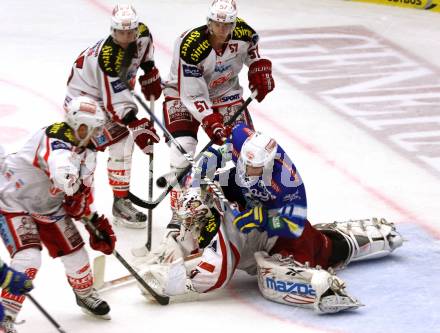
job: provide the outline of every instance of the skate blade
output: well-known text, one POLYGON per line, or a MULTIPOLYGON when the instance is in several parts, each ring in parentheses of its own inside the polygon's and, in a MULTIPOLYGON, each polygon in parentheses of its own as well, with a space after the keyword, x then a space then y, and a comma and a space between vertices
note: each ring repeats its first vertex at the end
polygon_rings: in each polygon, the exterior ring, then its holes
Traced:
POLYGON ((105 320, 111 320, 111 316, 109 314, 101 315, 97 315, 86 309, 81 307, 81 311, 90 316, 98 319, 105 320))
POLYGON ((122 218, 118 217, 113 217, 113 223, 115 226, 119 226, 131 229, 142 229, 146 228, 147 223, 145 222, 132 222, 122 218))

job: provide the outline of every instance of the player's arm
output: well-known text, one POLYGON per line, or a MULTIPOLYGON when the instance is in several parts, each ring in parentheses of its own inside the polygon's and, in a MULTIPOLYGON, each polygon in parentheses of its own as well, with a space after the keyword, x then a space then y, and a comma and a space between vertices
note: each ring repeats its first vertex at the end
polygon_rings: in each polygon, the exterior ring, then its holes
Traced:
POLYGON ((248 46, 247 54, 245 58, 245 63, 249 68, 248 74, 249 88, 252 91, 257 90, 258 92, 256 99, 260 102, 264 99, 266 95, 274 89, 275 85, 272 75, 272 64, 270 60, 261 57, 259 51, 259 35, 250 27, 244 22, 238 22, 243 26, 253 32, 252 36, 247 40, 248 46))
POLYGON ((144 74, 139 77, 139 82, 141 86, 142 92, 146 99, 150 100, 152 96, 155 101, 160 97, 162 91, 161 82, 159 71, 155 65, 154 60, 154 50, 153 39, 152 35, 147 26, 142 23, 140 23, 138 28, 139 32, 139 36, 138 40, 144 41, 147 45, 145 52, 142 57, 140 68, 143 70, 144 74))

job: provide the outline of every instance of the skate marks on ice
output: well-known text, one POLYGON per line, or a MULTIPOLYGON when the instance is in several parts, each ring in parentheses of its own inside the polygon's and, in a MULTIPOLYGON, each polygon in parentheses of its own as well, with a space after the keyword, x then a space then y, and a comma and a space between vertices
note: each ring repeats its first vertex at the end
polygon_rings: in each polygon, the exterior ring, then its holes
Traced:
POLYGON ((261 31, 261 47, 272 61, 275 73, 300 90, 327 106, 348 121, 362 129, 406 158, 440 178, 440 112, 438 106, 440 102, 440 70, 430 64, 362 26, 341 26, 298 29, 261 31))
POLYGON ((399 224, 399 229, 406 240, 403 246, 390 256, 382 259, 350 264, 345 270, 337 273, 346 281, 348 292, 358 298, 365 306, 358 310, 330 315, 319 315, 309 310, 275 303, 264 299, 259 292, 256 278, 240 272, 232 282, 229 288, 229 293, 235 300, 253 308, 262 315, 311 328, 320 329, 327 332, 355 332, 359 333, 380 332, 396 333, 407 332, 427 333, 432 332, 440 332, 440 314, 438 310, 436 296, 440 291, 438 280, 440 273, 440 240, 433 238, 417 225, 406 224, 399 224))

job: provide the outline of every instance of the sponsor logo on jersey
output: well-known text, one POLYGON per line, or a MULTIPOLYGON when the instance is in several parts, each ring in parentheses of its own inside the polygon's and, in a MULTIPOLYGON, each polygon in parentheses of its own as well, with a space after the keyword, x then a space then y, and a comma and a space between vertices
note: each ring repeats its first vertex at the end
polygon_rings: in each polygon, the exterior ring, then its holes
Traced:
POLYGON ((268 201, 271 199, 272 195, 267 191, 259 191, 258 189, 254 188, 248 190, 250 191, 244 195, 249 198, 252 199, 256 199, 259 201, 268 201))
POLYGON ((316 292, 310 284, 306 284, 304 283, 287 281, 277 280, 274 278, 266 277, 266 284, 267 288, 283 293, 293 294, 297 295, 306 296, 316 297, 316 292))
POLYGON ((65 143, 61 141, 55 141, 51 143, 51 146, 52 150, 56 150, 61 149, 70 150, 70 147, 65 143))
POLYGON ((301 199, 301 196, 299 195, 299 191, 298 189, 295 193, 291 193, 284 196, 283 198, 283 202, 289 202, 294 201, 298 199, 301 199))
POLYGON ((248 41, 252 39, 253 41, 253 39, 256 34, 255 32, 243 19, 237 18, 236 22, 236 26, 233 32, 233 38, 235 38, 248 41))
POLYGON ((215 67, 214 71, 217 72, 222 73, 229 69, 231 67, 230 63, 229 65, 225 64, 221 64, 217 63, 215 66, 215 67))
POLYGON ((125 51, 119 46, 114 43, 111 37, 108 38, 106 42, 103 46, 100 52, 99 61, 100 65, 104 72, 111 76, 118 76, 121 69, 121 65, 123 60, 125 51))
POLYGON ((241 97, 239 93, 236 94, 227 96, 223 96, 218 98, 213 99, 212 102, 214 104, 218 104, 230 102, 235 101, 240 99, 241 97))
POLYGON ((190 66, 183 64, 183 75, 186 77, 195 77, 197 78, 202 76, 202 73, 199 68, 198 68, 194 66, 190 66))
POLYGON ((111 82, 112 90, 113 88, 114 93, 118 93, 128 88, 126 86, 119 78, 118 80, 111 82))
POLYGON ((228 81, 229 81, 232 76, 232 72, 229 72, 222 76, 221 76, 214 80, 209 83, 209 88, 213 89, 228 81))

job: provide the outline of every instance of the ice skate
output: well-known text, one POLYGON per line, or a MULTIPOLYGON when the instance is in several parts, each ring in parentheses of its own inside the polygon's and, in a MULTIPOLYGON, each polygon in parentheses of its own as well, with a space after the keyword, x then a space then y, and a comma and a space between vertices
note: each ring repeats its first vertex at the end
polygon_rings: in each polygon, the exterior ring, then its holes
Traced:
POLYGON ((110 320, 111 319, 109 314, 110 308, 106 301, 105 302, 94 289, 88 296, 84 297, 80 297, 75 292, 76 302, 86 314, 102 319, 110 320))
POLYGON ((141 229, 146 227, 147 216, 143 213, 134 208, 131 202, 126 198, 115 198, 113 205, 112 211, 114 219, 113 220, 113 224, 123 226, 128 228, 141 229))
POLYGON ((4 319, 0 324, 0 332, 9 333, 17 333, 17 331, 15 328, 15 321, 11 316, 7 316, 7 314, 4 319))

